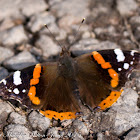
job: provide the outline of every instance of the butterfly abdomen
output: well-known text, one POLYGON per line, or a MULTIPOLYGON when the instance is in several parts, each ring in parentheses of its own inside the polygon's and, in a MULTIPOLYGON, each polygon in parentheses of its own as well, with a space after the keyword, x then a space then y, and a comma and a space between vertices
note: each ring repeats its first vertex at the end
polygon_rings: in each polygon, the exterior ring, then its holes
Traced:
POLYGON ((74 59, 69 56, 66 55, 64 56, 63 57, 59 59, 58 64, 58 69, 59 75, 63 76, 65 78, 69 78, 74 80, 75 79, 76 71, 77 73, 76 63, 75 63, 74 59))

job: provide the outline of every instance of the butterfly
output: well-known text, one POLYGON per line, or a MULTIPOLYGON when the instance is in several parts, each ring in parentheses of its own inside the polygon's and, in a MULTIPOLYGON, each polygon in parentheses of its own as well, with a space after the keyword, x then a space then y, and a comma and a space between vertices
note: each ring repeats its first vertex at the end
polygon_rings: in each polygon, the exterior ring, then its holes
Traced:
POLYGON ((127 80, 130 73, 135 69, 140 69, 140 53, 133 50, 131 51, 124 51, 120 49, 116 49, 95 51, 80 56, 75 58, 72 58, 68 49, 62 48, 58 61, 54 62, 50 62, 40 63, 33 66, 28 67, 22 70, 17 70, 11 75, 5 79, 1 80, 0 85, 0 96, 5 100, 13 99, 19 102, 24 106, 28 108, 38 109, 43 115, 50 119, 54 118, 54 119, 58 120, 72 119, 77 117, 77 113, 82 112, 79 101, 81 101, 92 108, 97 108, 100 110, 104 110, 110 106, 117 101, 122 92, 122 88, 127 80))

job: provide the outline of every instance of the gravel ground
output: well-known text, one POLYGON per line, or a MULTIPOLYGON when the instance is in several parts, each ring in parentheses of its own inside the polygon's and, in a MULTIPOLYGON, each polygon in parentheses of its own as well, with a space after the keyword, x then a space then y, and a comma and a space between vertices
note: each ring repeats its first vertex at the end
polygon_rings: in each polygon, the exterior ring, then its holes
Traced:
MULTIPOLYGON (((37 63, 47 61, 54 61, 56 60, 61 49, 48 30, 44 26, 46 23, 55 37, 62 45, 68 45, 74 40, 76 32, 78 32, 77 40, 71 47, 71 51, 74 57, 95 50, 120 48, 129 50, 133 49, 140 51, 140 0, 63 0, 0 0, 0 80, 2 79, 14 71, 37 63), (79 31, 78 28, 83 18, 87 18, 79 31)), ((140 103, 139 99, 140 83, 140 77, 139 72, 134 72, 131 77, 135 78, 135 84, 132 85, 133 81, 127 82, 124 92, 117 102, 108 110, 104 112, 88 113, 81 117, 74 120, 68 120, 60 123, 55 120, 51 121, 41 115, 36 111, 27 112, 22 109, 16 108, 16 110, 7 102, 0 100, 0 140, 4 139, 15 140, 29 140, 36 139, 34 140, 67 139, 82 140, 86 139, 105 140, 140 140, 140 103)))

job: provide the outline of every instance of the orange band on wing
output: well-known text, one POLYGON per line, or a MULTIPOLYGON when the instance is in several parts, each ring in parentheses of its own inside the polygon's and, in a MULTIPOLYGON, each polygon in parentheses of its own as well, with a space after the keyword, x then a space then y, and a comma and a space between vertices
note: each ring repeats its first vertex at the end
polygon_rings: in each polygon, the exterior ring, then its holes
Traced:
POLYGON ((30 87, 30 89, 28 93, 28 95, 31 101, 32 101, 36 94, 36 90, 35 86, 31 86, 33 87, 30 87))
POLYGON ((115 103, 120 96, 123 90, 119 90, 121 91, 112 91, 109 96, 98 105, 101 109, 102 110, 103 110, 110 107, 113 103, 115 103))
POLYGON ((110 85, 114 88, 118 86, 119 82, 119 76, 117 72, 113 69, 112 68, 111 64, 110 63, 105 61, 101 54, 100 55, 97 51, 93 51, 92 54, 94 58, 97 62, 99 64, 100 64, 103 69, 108 69, 109 76, 112 78, 110 82, 110 85))
POLYGON ((31 79, 30 82, 31 87, 33 85, 35 85, 39 83, 39 79, 31 79))
POLYGON ((117 81, 119 80, 118 75, 118 73, 113 69, 108 69, 108 72, 111 78, 117 81))
POLYGON ((105 61, 101 54, 100 55, 97 51, 93 51, 92 54, 94 58, 98 63, 99 64, 104 64, 105 62, 105 61))
POLYGON ((38 105, 40 104, 40 100, 37 96, 36 98, 36 89, 35 84, 36 86, 39 82, 39 80, 41 72, 41 65, 40 64, 36 64, 36 65, 33 72, 33 77, 30 81, 30 86, 31 86, 28 93, 29 98, 33 104, 38 105))
POLYGON ((38 97, 34 97, 32 101, 33 104, 38 105, 40 104, 40 99, 38 97))
POLYGON ((31 86, 29 91, 28 94, 29 98, 32 102, 34 104, 39 105, 40 103, 40 102, 39 98, 35 96, 36 94, 36 87, 35 86, 31 86))
POLYGON ((33 79, 37 79, 40 78, 41 69, 41 65, 39 64, 37 64, 34 69, 33 74, 33 79))
POLYGON ((108 72, 111 78, 112 78, 111 82, 111 86, 114 88, 117 87, 118 83, 119 85, 119 80, 118 73, 113 69, 108 69, 108 72))
POLYGON ((59 119, 62 120, 72 119, 76 118, 75 112, 64 112, 60 113, 55 111, 48 110, 44 111, 40 110, 40 113, 44 115, 46 117, 50 119, 54 119, 53 118, 57 120, 59 119))
POLYGON ((101 64, 101 66, 103 69, 107 69, 112 67, 110 63, 108 62, 104 62, 106 63, 101 64))
POLYGON ((113 79, 111 79, 111 85, 113 88, 117 87, 118 83, 119 82, 113 79))

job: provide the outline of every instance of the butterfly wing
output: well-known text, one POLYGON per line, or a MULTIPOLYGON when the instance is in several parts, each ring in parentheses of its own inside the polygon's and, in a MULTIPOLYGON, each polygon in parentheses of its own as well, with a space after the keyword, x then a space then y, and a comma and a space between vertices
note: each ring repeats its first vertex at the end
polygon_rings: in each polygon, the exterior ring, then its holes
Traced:
POLYGON ((73 118, 75 117, 75 113, 79 111, 79 107, 73 93, 74 93, 76 89, 74 83, 75 82, 71 80, 73 79, 66 79, 58 74, 58 68, 57 63, 53 63, 37 64, 37 65, 26 68, 21 71, 17 71, 12 75, 7 78, 2 80, 0 84, 0 96, 1 96, 5 99, 12 99, 17 100, 24 105, 28 107, 39 109, 41 110, 40 112, 50 119, 54 118, 56 119, 60 119, 60 120, 73 118))
POLYGON ((9 99, 13 99, 19 101, 19 102, 23 104, 21 105, 28 107, 26 106, 31 106, 31 103, 28 96, 28 92, 30 87, 30 79, 32 79, 33 75, 33 71, 35 67, 36 66, 32 66, 30 67, 23 69, 25 70, 20 71, 16 71, 11 75, 7 77, 7 78, 0 81, 0 95, 3 99, 7 100, 9 99))
POLYGON ((123 51, 119 49, 115 49, 117 50, 111 50, 99 51, 97 52, 95 51, 90 54, 86 54, 76 58, 76 59, 78 66, 78 71, 77 80, 79 84, 79 87, 80 95, 83 101, 87 104, 94 108, 94 107, 98 106, 102 109, 105 109, 109 107, 115 102, 116 102, 118 98, 121 94, 121 88, 125 83, 128 78, 128 74, 135 68, 138 68, 140 64, 140 54, 133 51, 123 51))
MULTIPOLYGON (((119 77, 119 81, 118 86, 119 87, 123 86, 128 79, 130 73, 135 69, 140 69, 140 53, 134 50, 130 51, 123 51, 119 49, 114 49, 116 50, 108 50, 104 51, 106 50, 99 51, 99 52, 106 62, 109 62, 114 70, 118 73, 119 77)), ((94 58, 93 59, 94 61, 94 58)))

